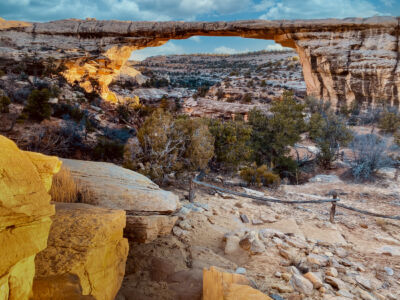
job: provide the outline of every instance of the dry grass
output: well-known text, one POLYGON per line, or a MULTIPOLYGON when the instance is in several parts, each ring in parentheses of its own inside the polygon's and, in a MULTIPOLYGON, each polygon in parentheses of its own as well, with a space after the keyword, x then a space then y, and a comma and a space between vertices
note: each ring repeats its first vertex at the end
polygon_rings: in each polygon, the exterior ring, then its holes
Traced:
POLYGON ((49 192, 52 198, 52 201, 56 202, 73 203, 77 202, 86 203, 91 203, 92 197, 90 190, 84 187, 78 180, 74 179, 69 169, 65 167, 62 167, 59 173, 56 174, 53 178, 52 186, 50 192, 49 192))

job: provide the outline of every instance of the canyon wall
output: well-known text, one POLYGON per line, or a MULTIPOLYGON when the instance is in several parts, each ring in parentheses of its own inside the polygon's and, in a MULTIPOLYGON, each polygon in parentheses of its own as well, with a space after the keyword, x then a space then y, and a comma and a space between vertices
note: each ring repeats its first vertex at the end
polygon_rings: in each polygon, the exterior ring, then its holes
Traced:
POLYGON ((331 101, 336 107, 354 100, 371 103, 382 101, 397 105, 399 101, 400 76, 399 61, 399 17, 374 17, 364 19, 358 18, 341 19, 276 21, 257 20, 226 22, 147 22, 80 20, 72 19, 43 23, 30 23, 0 20, 0 57, 6 61, 16 61, 32 57, 45 60, 54 58, 65 63, 66 69, 63 74, 70 83, 76 82, 87 91, 98 90, 103 98, 112 101, 116 101, 116 97, 107 87, 129 58, 132 51, 148 47, 160 46, 171 39, 184 39, 194 36, 239 36, 245 38, 252 38, 274 40, 284 46, 293 48, 298 52, 302 66, 308 94, 331 101))

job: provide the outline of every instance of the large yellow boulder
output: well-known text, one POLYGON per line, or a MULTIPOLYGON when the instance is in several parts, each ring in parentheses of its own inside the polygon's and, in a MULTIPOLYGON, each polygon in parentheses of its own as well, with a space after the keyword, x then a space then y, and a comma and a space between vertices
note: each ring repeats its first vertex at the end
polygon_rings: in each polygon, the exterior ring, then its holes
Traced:
POLYGON ((54 206, 50 204, 50 196, 47 191, 51 185, 51 177, 60 170, 61 163, 57 158, 27 153, 18 149, 15 143, 0 135, 0 265, 0 300, 7 299, 16 299, 21 300, 28 299, 31 295, 33 278, 35 273, 34 259, 36 254, 46 248, 51 222, 50 218, 54 213, 54 206))
POLYGON ((204 269, 203 272, 203 300, 273 300, 269 296, 255 289, 250 286, 250 282, 245 276, 238 274, 228 273, 219 271, 214 267, 210 267, 210 270, 204 269))
POLYGON ((123 230, 126 224, 125 211, 98 207, 80 203, 56 203, 56 211, 51 228, 47 248, 36 256, 35 262, 36 266, 36 273, 33 286, 34 299, 86 299, 109 300, 114 299, 121 285, 125 271, 125 266, 128 253, 128 241, 123 236, 123 230))

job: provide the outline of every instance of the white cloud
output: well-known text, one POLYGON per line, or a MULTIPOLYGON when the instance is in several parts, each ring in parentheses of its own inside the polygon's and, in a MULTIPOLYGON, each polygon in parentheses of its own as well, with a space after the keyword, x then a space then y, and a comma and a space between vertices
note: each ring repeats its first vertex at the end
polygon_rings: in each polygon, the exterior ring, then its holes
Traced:
POLYGON ((184 48, 175 44, 171 41, 170 41, 165 44, 161 46, 157 47, 149 47, 141 50, 133 51, 131 56, 130 59, 132 60, 141 61, 147 58, 148 57, 160 55, 180 54, 184 54, 185 53, 184 48))
POLYGON ((271 0, 262 0, 261 2, 254 5, 254 10, 257 11, 264 11, 268 9, 274 5, 275 3, 275 1, 271 0))
POLYGON ((277 51, 288 50, 292 50, 291 48, 283 47, 282 45, 278 44, 271 44, 273 45, 268 45, 265 49, 265 50, 270 51, 277 51))
POLYGON ((214 53, 219 54, 232 54, 245 53, 250 51, 250 50, 246 48, 245 50, 239 50, 232 48, 224 46, 221 46, 214 49, 214 53))
POLYGON ((0 0, 0 11, 3 17, 7 19, 14 19, 36 21, 43 21, 67 18, 79 18, 92 17, 100 19, 139 20, 152 20, 156 21, 180 19, 185 20, 195 20, 198 16, 207 14, 218 15, 240 13, 247 10, 253 6, 253 0, 95 0, 19 0, 0 0))
POLYGON ((394 4, 395 1, 393 0, 381 0, 381 1, 385 6, 390 7, 394 4))
POLYGON ((239 52, 235 49, 224 46, 219 46, 221 47, 218 47, 214 49, 214 53, 221 54, 235 54, 239 52))
POLYGON ((194 41, 197 43, 201 42, 201 40, 200 36, 192 36, 192 37, 188 39, 194 41))
MULTIPOLYGON (((364 0, 338 0, 334 1, 318 0, 303 0, 300 2, 297 0, 279 0, 268 6, 265 6, 266 12, 259 17, 262 19, 267 19, 271 20, 276 19, 304 19, 327 18, 365 17, 373 16, 380 14, 376 8, 371 2, 364 0)), ((269 4, 269 1, 263 1, 264 3, 269 4)), ((383 0, 387 2, 391 0, 383 0)))

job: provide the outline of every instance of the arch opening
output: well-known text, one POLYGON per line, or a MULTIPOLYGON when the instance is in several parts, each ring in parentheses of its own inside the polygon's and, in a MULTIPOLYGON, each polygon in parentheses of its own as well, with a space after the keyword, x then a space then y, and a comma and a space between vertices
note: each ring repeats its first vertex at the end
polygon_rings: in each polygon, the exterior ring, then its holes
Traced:
POLYGON ((110 88, 113 93, 123 97, 131 93, 138 97, 143 103, 155 105, 164 99, 175 105, 183 106, 185 112, 190 115, 210 115, 219 117, 230 118, 241 115, 245 118, 248 111, 255 107, 268 110, 270 102, 280 98, 285 90, 292 91, 296 98, 303 99, 306 94, 306 88, 299 56, 293 49, 284 47, 272 41, 260 39, 246 39, 239 37, 214 37, 194 36, 185 40, 179 39, 170 40, 161 46, 135 50, 121 71, 116 81, 122 82, 126 89, 121 89, 121 84, 111 84, 110 88))

